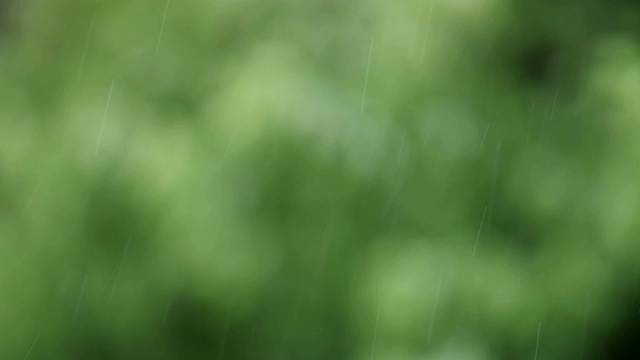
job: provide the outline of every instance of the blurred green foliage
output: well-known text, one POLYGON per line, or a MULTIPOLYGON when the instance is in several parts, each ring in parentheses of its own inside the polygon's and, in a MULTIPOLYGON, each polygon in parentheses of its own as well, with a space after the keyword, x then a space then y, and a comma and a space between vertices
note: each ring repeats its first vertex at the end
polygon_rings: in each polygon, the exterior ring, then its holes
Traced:
POLYGON ((640 242, 638 155, 640 151, 640 5, 632 1, 526 1, 504 0, 319 1, 3 0, 0 7, 0 359, 384 359, 628 359, 638 335, 640 242))

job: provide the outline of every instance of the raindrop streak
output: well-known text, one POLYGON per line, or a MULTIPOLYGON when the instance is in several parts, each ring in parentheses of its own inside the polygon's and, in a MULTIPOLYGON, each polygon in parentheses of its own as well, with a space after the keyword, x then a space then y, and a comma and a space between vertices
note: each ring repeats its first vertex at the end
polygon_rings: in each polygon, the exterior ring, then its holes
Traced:
POLYGON ((39 332, 33 342, 24 358, 26 360, 30 355, 38 339, 39 339, 40 334, 39 332))
POLYGON ((402 141, 400 147, 399 153, 397 161, 399 163, 401 159, 403 154, 404 146, 406 138, 406 129, 403 133, 402 141))
POLYGON ((481 233, 482 228, 484 221, 487 209, 488 206, 485 206, 481 222, 478 232, 474 247, 472 255, 473 256, 475 255, 476 249, 481 233))
POLYGON ((535 99, 532 103, 530 114, 530 118, 528 127, 526 141, 525 145, 525 149, 528 149, 529 139, 530 139, 530 135, 533 119, 534 110, 535 106, 535 99))
POLYGON ((490 197, 488 209, 487 227, 487 231, 490 231, 492 215, 494 206, 495 196, 498 177, 500 162, 501 153, 502 147, 502 137, 497 144, 497 148, 496 153, 494 159, 494 166, 492 179, 492 183, 490 197))
POLYGON ((376 319, 375 323, 373 341, 372 345, 371 358, 372 360, 374 359, 375 349, 376 342, 377 338, 378 325, 379 321, 379 317, 381 302, 381 300, 379 300, 376 315, 376 319))
POLYGON ((93 16, 88 29, 86 37, 82 55, 80 64, 77 76, 77 79, 80 79, 84 66, 89 43, 91 36, 94 24, 95 18, 95 16, 93 16))
POLYGON ((424 6, 424 0, 420 1, 420 5, 417 18, 415 31, 413 39, 411 42, 411 46, 409 52, 409 56, 413 55, 415 48, 416 39, 417 41, 420 25, 420 23, 424 6))
POLYGON ((554 114, 556 106, 556 103, 558 95, 558 90, 556 90, 552 107, 550 117, 550 119, 548 120, 552 121, 553 119, 554 114))
POLYGON ((81 288, 80 294, 77 302, 73 320, 73 324, 75 325, 77 321, 79 310, 83 296, 88 278, 88 274, 89 273, 85 274, 81 288))
POLYGON ((540 329, 541 323, 539 323, 538 328, 537 335, 536 348, 535 352, 535 356, 534 360, 537 360, 538 356, 539 341, 540 335, 540 329))
POLYGON ((127 242, 122 256, 121 261, 117 269, 116 277, 115 278, 113 287, 111 293, 109 297, 108 302, 111 302, 118 284, 118 282, 120 275, 121 270, 124 264, 125 259, 129 249, 132 237, 132 235, 130 235, 127 242))
MULTIPOLYGON (((394 211, 394 205, 403 188, 405 180, 406 180, 406 176, 403 176, 399 181, 397 186, 396 188, 391 195, 387 204, 385 207, 384 213, 385 215, 389 213, 390 211, 394 211)), ((391 215, 394 216, 394 214, 391 215)))
POLYGON ((433 9, 433 3, 432 1, 430 8, 430 10, 427 22, 425 38, 424 40, 423 47, 421 55, 420 63, 423 63, 426 49, 428 36, 429 32, 431 17, 433 9))
POLYGON ((159 48, 161 41, 162 36, 165 23, 170 0, 167 0, 164 12, 162 23, 159 35, 155 52, 155 55, 157 55, 159 50, 159 48))
POLYGON ((111 281, 115 276, 118 272, 119 271, 119 267, 116 267, 110 276, 107 281, 103 286, 101 290, 104 291, 111 281))
POLYGON ((428 333, 427 338, 427 345, 429 345, 431 340, 432 333, 436 315, 438 302, 439 299, 441 286, 444 270, 445 269, 441 268, 436 287, 436 291, 433 308, 432 311, 432 315, 428 333))
POLYGON ((489 124, 488 124, 481 141, 480 146, 481 148, 484 142, 490 127, 491 123, 490 121, 489 124))
POLYGON ((369 55, 367 68, 366 72, 364 88, 363 93, 361 108, 361 112, 363 112, 364 108, 366 93, 366 92, 368 81, 369 72, 371 60, 373 45, 374 38, 372 36, 371 41, 370 50, 369 55))
POLYGON ((98 152, 106 120, 111 99, 113 89, 115 81, 113 78, 110 88, 105 109, 98 139, 94 156, 98 154, 98 152))

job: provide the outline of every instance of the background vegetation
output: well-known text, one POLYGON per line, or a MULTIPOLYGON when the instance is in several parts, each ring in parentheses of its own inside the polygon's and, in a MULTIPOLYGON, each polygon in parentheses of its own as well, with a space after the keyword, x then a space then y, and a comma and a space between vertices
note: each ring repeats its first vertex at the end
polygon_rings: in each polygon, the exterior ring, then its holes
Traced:
POLYGON ((14 359, 629 359, 638 354, 640 297, 639 187, 640 181, 640 4, 634 1, 380 0, 255 1, 73 0, 22 1, 0 0, 0 358, 14 359))

